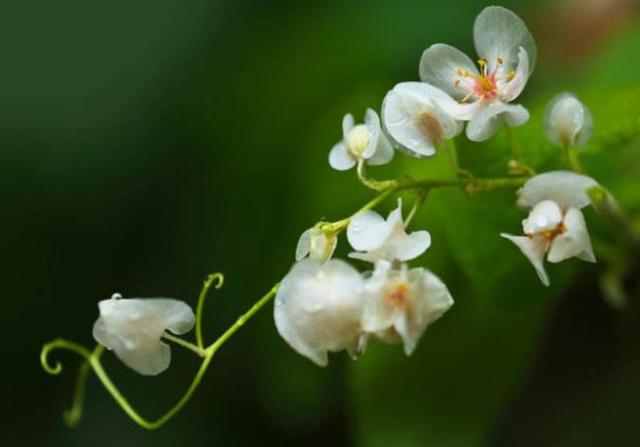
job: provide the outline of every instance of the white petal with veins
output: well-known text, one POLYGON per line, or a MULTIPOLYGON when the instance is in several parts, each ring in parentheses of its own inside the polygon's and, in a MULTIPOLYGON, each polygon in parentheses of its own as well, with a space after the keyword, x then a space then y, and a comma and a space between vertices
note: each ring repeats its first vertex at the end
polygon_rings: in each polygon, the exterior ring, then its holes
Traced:
POLYGON ((96 341, 114 352, 118 358, 131 368, 143 375, 156 375, 167 369, 170 363, 171 356, 170 347, 161 341, 161 337, 166 329, 178 335, 185 333, 192 329, 195 323, 195 317, 191 308, 184 302, 168 298, 149 298, 145 299, 137 298, 127 299, 113 298, 100 301, 99 306, 100 316, 94 325, 93 334, 96 341))
POLYGON ((408 154, 420 158, 435 154, 435 145, 443 140, 452 138, 460 132, 462 127, 460 122, 450 117, 444 108, 450 108, 454 105, 459 106, 447 94, 433 86, 418 82, 403 82, 395 86, 385 97, 382 108, 382 118, 385 128, 393 140, 408 154))
POLYGON ((518 48, 523 47, 529 58, 529 75, 535 67, 537 51, 534 39, 523 20, 513 12, 503 7, 497 6, 489 6, 482 11, 475 20, 473 32, 475 47, 478 55, 486 59, 489 64, 489 71, 494 70, 497 59, 501 57, 507 69, 514 69, 518 62, 518 48))

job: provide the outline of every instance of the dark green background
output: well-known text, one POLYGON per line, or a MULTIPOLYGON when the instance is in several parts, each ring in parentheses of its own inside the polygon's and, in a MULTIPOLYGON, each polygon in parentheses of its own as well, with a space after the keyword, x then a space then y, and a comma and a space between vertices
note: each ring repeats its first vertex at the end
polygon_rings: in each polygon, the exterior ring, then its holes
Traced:
MULTIPOLYGON (((322 370, 293 352, 276 333, 269 306, 220 351, 195 398, 175 420, 156 432, 145 432, 125 417, 93 377, 89 384, 85 420, 73 431, 62 425, 62 412, 70 402, 77 358, 62 353, 67 369, 61 377, 46 376, 37 360, 42 343, 58 336, 89 344, 98 301, 117 291, 126 296, 172 296, 194 303, 202 279, 210 271, 224 271, 227 285, 210 299, 205 318, 206 336, 211 340, 288 271, 299 233, 319 219, 345 217, 371 197, 351 175, 330 170, 326 155, 340 135, 340 119, 349 110, 360 119, 367 105, 378 108, 384 93, 397 82, 416 79, 418 57, 428 44, 445 41, 472 53, 472 20, 486 2, 440 1, 190 1, 89 2, 85 1, 5 2, 0 9, 0 114, 2 226, 2 322, 0 443, 4 446, 343 445, 374 446, 582 446, 637 444, 637 405, 640 398, 639 296, 622 313, 605 304, 595 285, 600 267, 574 261, 550 267, 553 288, 542 288, 525 259, 496 233, 517 230, 523 213, 514 208, 512 192, 498 193, 470 201, 457 191, 435 192, 416 222, 432 231, 433 247, 414 264, 429 266, 448 283, 457 302, 453 309, 427 333, 414 357, 406 359, 398 346, 375 345, 356 364, 339 354, 322 370)), ((506 3, 529 22, 539 44, 539 64, 522 103, 541 104, 559 89, 584 90, 587 98, 607 89, 638 87, 638 11, 633 2, 618 1, 586 18, 582 2, 511 2, 506 3)), ((105 365, 144 415, 157 416, 181 394, 198 364, 193 356, 174 347, 172 368, 158 378, 140 378, 110 357, 105 365)), ((613 152, 586 154, 584 164, 605 179, 627 207, 640 205, 638 143, 613 152)), ((441 174, 443 160, 415 161, 399 155, 392 165, 373 172, 375 176, 441 174)), ((596 126, 618 120, 616 102, 608 111, 595 106, 596 126)), ((541 106, 531 108, 538 115, 520 135, 541 134, 541 106)), ((477 150, 463 147, 463 158, 476 164, 477 150)))

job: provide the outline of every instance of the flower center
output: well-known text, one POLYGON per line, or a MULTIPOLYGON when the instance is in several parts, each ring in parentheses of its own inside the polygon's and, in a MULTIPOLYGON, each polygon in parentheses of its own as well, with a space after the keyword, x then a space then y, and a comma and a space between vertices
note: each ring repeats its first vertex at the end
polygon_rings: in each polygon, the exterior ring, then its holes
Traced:
POLYGON ((418 126, 420 129, 433 143, 437 144, 441 142, 443 132, 442 127, 438 119, 432 114, 428 112, 422 112, 418 118, 418 126))
POLYGON ((347 144, 351 153, 358 157, 362 155, 366 150, 368 146, 369 142, 369 137, 368 130, 366 125, 361 124, 357 125, 350 130, 347 135, 347 144))
POLYGON ((515 75, 515 71, 512 70, 503 75, 504 67, 504 60, 498 56, 494 70, 489 73, 487 61, 482 58, 478 60, 479 70, 480 74, 475 74, 458 67, 457 70, 458 79, 453 83, 457 87, 461 87, 468 92, 459 102, 464 103, 472 97, 475 97, 487 101, 492 101, 498 97, 498 81, 505 80, 511 80, 515 75))
POLYGON ((549 230, 544 230, 537 233, 527 233, 528 238, 532 238, 535 236, 541 236, 549 243, 553 241, 557 236, 566 232, 567 230, 566 226, 561 222, 554 228, 549 230))
POLYGON ((410 289, 408 284, 404 282, 400 282, 390 286, 387 290, 384 296, 385 300, 393 304, 399 304, 404 302, 410 295, 410 289))

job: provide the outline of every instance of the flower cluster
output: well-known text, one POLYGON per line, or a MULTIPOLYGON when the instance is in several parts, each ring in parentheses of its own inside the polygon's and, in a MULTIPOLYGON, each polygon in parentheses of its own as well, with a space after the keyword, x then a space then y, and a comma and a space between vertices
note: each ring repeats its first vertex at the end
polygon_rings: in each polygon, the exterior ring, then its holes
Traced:
MULTIPOLYGON (((400 204, 385 219, 373 210, 362 211, 349 218, 345 233, 353 251, 349 257, 370 263, 373 269, 362 274, 346 262, 332 258, 338 242, 338 231, 317 225, 303 232, 299 239, 295 254, 296 263, 282 281, 275 299, 274 317, 278 331, 293 348, 319 365, 327 365, 329 352, 345 350, 354 357, 362 352, 370 341, 403 342, 405 353, 410 354, 427 327, 449 309, 453 302, 447 287, 435 274, 424 268, 409 268, 407 262, 423 254, 432 243, 429 231, 417 231, 407 234, 400 204)), ((345 115, 342 124, 342 139, 329 151, 329 165, 339 171, 358 166, 358 174, 366 185, 375 188, 375 183, 363 177, 364 165, 382 165, 393 159, 395 149, 417 158, 433 156, 442 142, 460 135, 466 123, 466 136, 473 141, 483 141, 494 135, 502 125, 517 126, 528 121, 529 113, 522 105, 510 104, 521 94, 535 65, 536 47, 532 35, 519 17, 505 8, 493 6, 483 9, 474 21, 473 36, 478 57, 477 67, 468 56, 448 45, 440 43, 429 46, 422 55, 419 66, 420 82, 403 82, 396 85, 385 95, 380 116, 371 108, 366 110, 363 124, 356 124, 351 114, 345 115)), ((518 205, 531 210, 522 223, 524 236, 502 233, 503 237, 513 242, 531 262, 543 284, 550 284, 543 260, 555 263, 574 257, 590 262, 595 260, 582 209, 590 204, 588 190, 599 185, 594 179, 573 172, 555 171, 531 177, 519 192, 518 205)), ((160 339, 170 337, 165 331, 182 334, 194 327, 194 315, 187 304, 173 299, 123 299, 115 294, 112 299, 99 302, 100 316, 94 327, 94 338, 117 355, 123 362, 141 374, 152 375, 165 371, 170 361, 170 348, 160 339)), ((546 112, 545 133, 552 143, 565 149, 585 144, 591 135, 593 122, 590 112, 574 95, 564 92, 552 100, 546 112)))
MULTIPOLYGON (((332 250, 326 250, 326 243, 311 245, 310 259, 299 259, 300 249, 296 254, 298 261, 284 278, 275 299, 274 316, 278 332, 295 350, 321 366, 328 365, 328 352, 346 350, 353 358, 363 352, 369 340, 377 339, 389 342, 402 342, 407 356, 413 352, 419 339, 429 325, 450 308, 453 300, 446 286, 436 275, 424 268, 408 269, 406 262, 419 256, 427 250, 431 241, 429 231, 417 231, 407 235, 400 202, 386 220, 375 211, 365 211, 354 215, 347 228, 347 239, 355 251, 349 256, 373 264, 373 272, 361 273, 344 261, 330 258, 332 250)), ((301 236, 299 246, 307 246, 308 231, 301 236)))
MULTIPOLYGON (((204 345, 201 328, 202 307, 209 287, 217 279, 216 289, 222 285, 222 274, 209 275, 200 295, 196 315, 186 303, 170 298, 124 299, 118 294, 99 303, 99 315, 92 332, 98 345, 93 351, 59 338, 43 346, 41 360, 45 371, 58 375, 62 365, 51 366, 46 357, 53 349, 67 349, 81 356, 124 410, 143 428, 157 428, 178 412, 194 392, 215 353, 250 317, 275 296, 274 317, 278 332, 293 349, 322 367, 328 364, 328 352, 345 351, 353 357, 360 355, 372 341, 403 344, 405 354, 411 355, 427 328, 453 305, 451 294, 441 279, 424 267, 410 267, 407 263, 421 256, 431 246, 431 234, 426 230, 407 233, 408 224, 433 187, 454 185, 472 193, 505 186, 519 188, 516 204, 530 212, 522 222, 523 235, 500 234, 517 246, 534 267, 543 285, 550 285, 544 262, 557 263, 574 257, 589 262, 596 262, 583 211, 588 205, 603 206, 591 192, 598 190, 612 210, 616 208, 612 196, 593 179, 584 174, 573 148, 586 145, 593 131, 593 119, 587 107, 573 94, 565 92, 552 99, 545 114, 545 133, 550 143, 561 148, 570 171, 557 170, 536 175, 514 149, 515 160, 506 161, 506 178, 482 179, 459 167, 452 153, 447 152, 457 180, 428 179, 420 181, 389 180, 378 182, 366 176, 365 167, 386 164, 392 160, 396 149, 415 158, 429 157, 464 130, 470 141, 483 141, 492 137, 502 126, 513 127, 527 123, 530 114, 524 106, 513 103, 523 91, 536 64, 537 50, 532 36, 523 21, 511 11, 494 5, 479 12, 472 31, 478 57, 477 66, 467 55, 442 42, 427 47, 419 63, 420 82, 400 82, 385 95, 380 113, 367 108, 363 124, 357 124, 350 113, 342 121, 342 137, 329 152, 329 166, 342 172, 355 167, 360 181, 380 194, 352 216, 335 222, 321 222, 301 233, 295 253, 295 263, 279 285, 274 286, 212 344, 204 345), (121 361, 142 375, 156 375, 169 368, 171 352, 167 340, 195 352, 203 362, 185 396, 159 420, 150 423, 136 413, 111 382, 99 362, 104 349, 112 350, 121 361), (390 194, 403 189, 417 194, 410 216, 403 219, 401 201, 386 219, 372 210, 390 194), (371 269, 362 273, 344 260, 332 259, 342 230, 353 250, 348 257, 370 264, 371 269), (195 326, 196 344, 176 336, 189 332, 195 326)), ((78 393, 82 393, 86 375, 79 375, 78 393)), ((82 398, 76 398, 73 405, 82 405, 82 398)), ((71 414, 82 413, 75 407, 71 414)))

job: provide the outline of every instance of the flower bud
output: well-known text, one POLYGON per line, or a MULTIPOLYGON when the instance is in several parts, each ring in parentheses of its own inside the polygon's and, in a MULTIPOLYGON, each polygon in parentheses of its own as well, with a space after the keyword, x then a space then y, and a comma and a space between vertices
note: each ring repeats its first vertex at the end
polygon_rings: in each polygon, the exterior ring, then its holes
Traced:
POLYGON ((337 235, 334 233, 326 233, 317 228, 313 227, 303 232, 300 237, 297 244, 295 256, 296 261, 300 261, 308 256, 314 261, 323 262, 331 258, 337 245, 337 235))
POLYGON ((593 128, 593 119, 591 114, 587 107, 573 94, 566 92, 560 94, 553 99, 548 106, 545 117, 545 132, 548 139, 554 144, 561 147, 582 146, 586 144, 592 134, 593 128))

